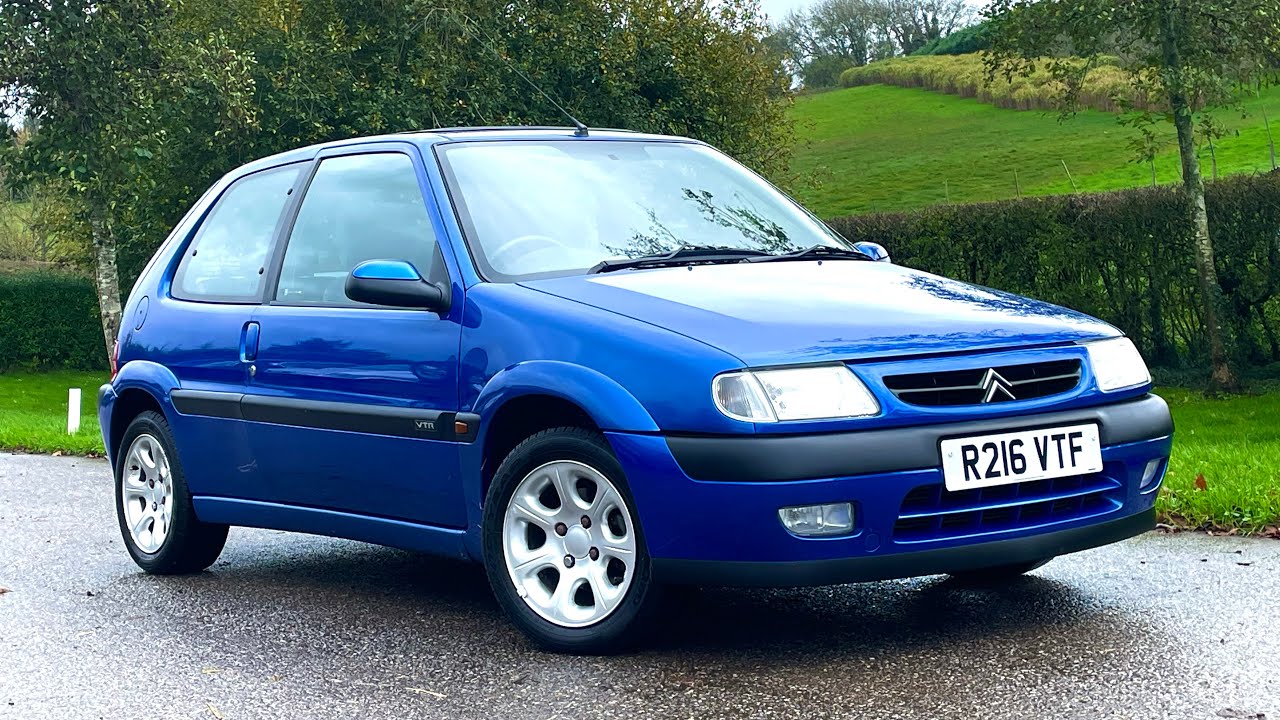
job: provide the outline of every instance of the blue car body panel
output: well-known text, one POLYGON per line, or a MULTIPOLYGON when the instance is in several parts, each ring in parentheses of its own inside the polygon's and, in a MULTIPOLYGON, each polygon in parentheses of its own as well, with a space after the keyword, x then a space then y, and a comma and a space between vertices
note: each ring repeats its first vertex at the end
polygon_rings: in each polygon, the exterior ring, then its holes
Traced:
MULTIPOLYGON (((100 418, 110 457, 124 419, 115 413, 127 392, 150 396, 171 423, 198 516, 208 521, 319 533, 479 559, 485 452, 492 418, 512 400, 540 395, 575 404, 604 432, 626 472, 650 555, 658 560, 781 563, 859 558, 1025 537, 1150 512, 1160 477, 1141 489, 1138 481, 1152 460, 1168 456, 1172 430, 1105 447, 1096 504, 1050 518, 924 539, 901 534, 905 502, 943 483, 938 466, 767 482, 694 479, 673 453, 669 438, 777 438, 855 433, 1032 417, 1044 412, 1081 411, 1146 398, 1150 385, 1107 394, 1099 391, 1080 342, 1119 336, 1117 329, 1075 311, 885 263, 826 260, 683 267, 500 283, 484 282, 470 256, 433 148, 440 143, 572 137, 569 131, 511 129, 499 131, 446 131, 354 140, 292 151, 239 168, 211 188, 166 240, 132 290, 119 340, 119 373, 100 393, 100 418), (372 150, 399 152, 411 156, 449 277, 451 305, 446 314, 400 309, 191 302, 174 298, 170 285, 182 252, 215 202, 235 180, 253 171, 302 162, 302 179, 325 157, 372 150), (728 418, 715 407, 710 390, 713 377, 736 369, 844 362, 878 398, 882 411, 868 418, 756 424, 728 418), (1079 359, 1082 379, 1073 390, 1049 397, 987 405, 930 407, 903 403, 884 385, 886 376, 1079 359), (846 537, 816 539, 793 536, 778 523, 778 507, 852 501, 857 509, 857 530, 846 537), (381 430, 391 422, 416 423, 421 433, 381 430)), ((691 142, 683 139, 595 131, 582 140, 691 142)), ((1046 488, 1045 504, 1073 490, 1046 488)), ((284 215, 296 212, 296 195, 284 215)))

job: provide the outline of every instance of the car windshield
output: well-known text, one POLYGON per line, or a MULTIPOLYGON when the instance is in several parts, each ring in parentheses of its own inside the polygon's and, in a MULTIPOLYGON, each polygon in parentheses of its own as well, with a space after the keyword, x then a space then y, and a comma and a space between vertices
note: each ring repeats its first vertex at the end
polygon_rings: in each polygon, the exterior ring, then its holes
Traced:
POLYGON ((439 154, 473 257, 488 280, 507 281, 583 273, 604 261, 662 255, 683 247, 733 248, 779 255, 818 246, 848 248, 846 243, 811 215, 754 173, 711 148, 692 142, 593 140, 471 142, 440 145, 439 154))

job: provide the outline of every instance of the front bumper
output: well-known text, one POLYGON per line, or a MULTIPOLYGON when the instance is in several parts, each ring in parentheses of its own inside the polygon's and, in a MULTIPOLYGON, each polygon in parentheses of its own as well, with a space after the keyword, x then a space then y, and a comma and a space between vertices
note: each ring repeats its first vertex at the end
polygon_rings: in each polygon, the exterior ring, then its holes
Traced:
POLYGON ((1095 547, 1135 535, 1153 526, 1153 505, 1165 467, 1145 486, 1140 483, 1150 461, 1169 457, 1173 427, 1166 403, 1153 395, 1111 405, 1018 417, 824 435, 691 438, 609 433, 610 440, 626 472, 657 578, 664 581, 776 586, 825 584, 939 573, 1013 563, 1095 547), (1096 421, 1103 446, 1104 471, 1094 476, 1064 480, 1066 489, 1042 481, 1032 495, 1031 482, 1011 492, 1021 497, 987 495, 959 498, 943 491, 938 445, 941 438, 1096 421), (852 501, 856 515, 854 533, 838 538, 802 538, 785 531, 777 516, 780 507, 852 501), (931 501, 938 509, 931 528, 910 525, 921 506, 931 501))

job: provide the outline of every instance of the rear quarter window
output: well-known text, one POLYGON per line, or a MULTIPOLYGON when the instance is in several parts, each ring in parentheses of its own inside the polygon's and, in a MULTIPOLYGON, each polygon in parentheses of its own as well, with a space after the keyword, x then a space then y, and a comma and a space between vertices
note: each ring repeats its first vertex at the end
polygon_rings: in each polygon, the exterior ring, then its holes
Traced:
POLYGON ((297 164, 255 173, 238 180, 224 193, 200 227, 181 260, 173 284, 173 295, 181 299, 230 302, 257 302, 260 298, 273 235, 303 164, 297 164))

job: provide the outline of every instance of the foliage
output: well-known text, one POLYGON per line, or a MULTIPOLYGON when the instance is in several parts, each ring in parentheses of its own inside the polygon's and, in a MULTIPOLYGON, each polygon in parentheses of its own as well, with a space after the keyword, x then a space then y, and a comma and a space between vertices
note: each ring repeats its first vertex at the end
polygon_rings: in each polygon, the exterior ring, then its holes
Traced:
POLYGON ((815 58, 809 61, 800 72, 807 90, 817 90, 833 88, 839 86, 842 74, 854 66, 854 61, 845 57, 833 55, 828 55, 815 58))
MULTIPOLYGON (((1191 200, 1178 188, 1146 188, 1119 192, 1038 198, 963 206, 947 205, 909 214, 878 214, 838 218, 829 222, 849 240, 880 242, 898 262, 942 275, 1031 296, 1076 309, 1115 324, 1133 338, 1150 362, 1162 366, 1204 366, 1209 363, 1195 284, 1194 237, 1191 200)), ((1236 360, 1259 365, 1280 360, 1280 172, 1264 176, 1241 176, 1209 185, 1211 228, 1223 244, 1218 263, 1228 312, 1223 318, 1236 360)))
POLYGON ((909 54, 929 43, 941 40, 969 22, 970 12, 964 0, 820 0, 808 9, 791 11, 776 28, 772 41, 784 49, 789 59, 788 70, 801 76, 807 88, 835 87, 839 69, 855 67, 900 54, 909 54))
MULTIPOLYGON (((801 141, 794 158, 795 171, 821 181, 794 189, 798 198, 821 217, 870 212, 907 210, 945 202, 973 203, 1027 196, 1074 192, 1062 165, 1067 164, 1080 191, 1102 191, 1152 185, 1152 167, 1131 162, 1133 130, 1117 125, 1112 114, 1083 110, 1064 123, 1053 113, 1008 111, 971 100, 915 89, 873 85, 799 97, 793 110, 801 141)), ((1280 88, 1270 88, 1245 104, 1246 113, 1223 114, 1222 120, 1228 135, 1215 142, 1220 176, 1271 170, 1263 113, 1270 117, 1275 131, 1280 113, 1280 88)), ((1159 183, 1176 182, 1181 173, 1177 147, 1165 142, 1156 149, 1155 166, 1159 183)), ((1200 147, 1201 157, 1208 163, 1208 147, 1200 147)))
POLYGON ((976 53, 988 48, 990 44, 985 23, 980 23, 960 29, 948 35, 930 41, 911 54, 915 56, 932 55, 960 55, 976 53))
POLYGON ((1135 94, 1157 99, 1172 121, 1171 93, 1184 95, 1197 109, 1231 104, 1259 80, 1271 77, 1280 51, 1280 0, 1166 0, 1120 3, 1109 0, 996 0, 986 11, 991 45, 987 60, 990 75, 1007 77, 1044 72, 1057 81, 1063 106, 1072 110, 1084 76, 1101 58, 1119 57, 1135 94))
POLYGON ((1215 267, 1215 252, 1207 214, 1204 182, 1196 149, 1196 111, 1236 102, 1241 88, 1248 88, 1272 77, 1280 49, 1280 0, 1159 0, 1117 3, 1112 0, 995 0, 987 11, 992 45, 987 56, 988 76, 1030 76, 1043 66, 1058 88, 1064 114, 1075 110, 1082 80, 1098 58, 1111 53, 1120 56, 1135 97, 1145 98, 1158 111, 1141 114, 1139 124, 1149 125, 1168 120, 1176 133, 1183 172, 1183 184, 1191 205, 1197 282, 1215 389, 1232 390, 1239 384, 1227 356, 1221 291, 1215 267))
POLYGON ((555 108, 504 64, 510 62, 589 125, 691 135, 722 147, 760 170, 785 180, 792 141, 789 83, 776 54, 763 40, 767 30, 751 0, 559 0, 555 2, 479 0, 354 3, 336 0, 301 3, 273 0, 85 0, 48 6, 35 0, 20 0, 0 8, 0 95, 39 132, 21 148, 9 148, 7 163, 26 187, 54 183, 61 201, 46 230, 62 238, 78 237, 80 249, 65 248, 64 256, 101 269, 85 228, 94 217, 120 249, 120 279, 126 287, 176 220, 218 176, 248 160, 310 143, 363 135, 454 125, 515 124, 568 124, 555 108))
MULTIPOLYGON (((24 142, 7 145, 0 160, 9 171, 9 181, 22 189, 55 186, 62 200, 56 207, 64 220, 53 234, 78 238, 81 251, 71 255, 92 259, 104 358, 114 341, 121 314, 117 251, 163 223, 155 209, 186 150, 203 145, 235 143, 237 133, 253 126, 252 109, 246 105, 248 59, 231 53, 222 34, 212 32, 198 36, 180 32, 168 0, 70 0, 48 3, 37 0, 13 0, 0 6, 0 119, 21 118, 33 131, 24 142)), ((58 220, 57 212, 41 221, 58 220)))
POLYGON ((101 350, 101 338, 97 317, 97 301, 92 283, 82 276, 49 270, 0 273, 0 332, 0 372, 17 368, 40 369, 66 368, 81 369, 102 369, 107 365, 101 350))
MULTIPOLYGON (((950 55, 940 54, 895 58, 847 70, 840 76, 840 84, 845 87, 883 84, 926 89, 971 98, 1006 109, 1027 110, 1058 110, 1061 104, 1062 84, 1043 67, 1024 75, 988 77, 983 54, 950 55)), ((1081 75, 1075 97, 1076 107, 1115 112, 1136 106, 1148 107, 1147 98, 1136 95, 1125 71, 1116 65, 1117 58, 1103 57, 1096 60, 1093 66, 1081 75)))

